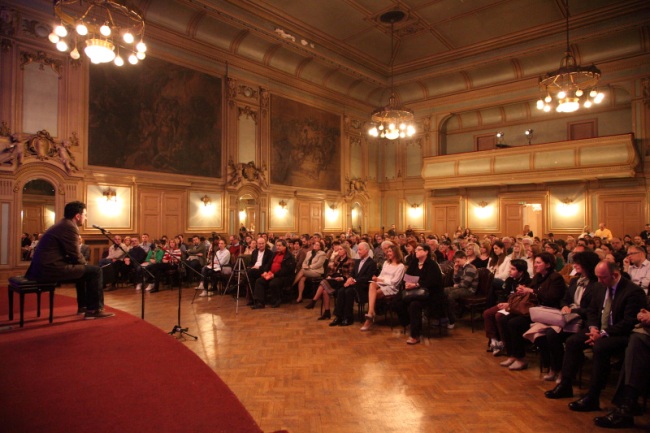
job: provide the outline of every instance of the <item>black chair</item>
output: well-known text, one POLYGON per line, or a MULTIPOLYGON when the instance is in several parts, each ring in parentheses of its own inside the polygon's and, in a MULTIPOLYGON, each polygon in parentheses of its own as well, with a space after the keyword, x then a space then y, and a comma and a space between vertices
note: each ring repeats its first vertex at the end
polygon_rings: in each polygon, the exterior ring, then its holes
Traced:
POLYGON ((481 313, 486 307, 487 303, 488 293, 491 287, 494 276, 487 268, 480 268, 478 271, 478 286, 475 294, 466 298, 459 299, 460 305, 465 309, 469 309, 470 313, 470 320, 472 332, 474 332, 474 315, 477 311, 480 319, 481 313))

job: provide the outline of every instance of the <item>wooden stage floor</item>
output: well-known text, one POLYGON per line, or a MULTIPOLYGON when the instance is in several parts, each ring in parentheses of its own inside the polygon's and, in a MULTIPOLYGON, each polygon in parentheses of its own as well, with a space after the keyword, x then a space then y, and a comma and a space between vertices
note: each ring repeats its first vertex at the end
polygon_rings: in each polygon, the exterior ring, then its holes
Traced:
MULTIPOLYGON (((467 315, 458 322, 456 328, 439 337, 436 329, 431 330, 432 337, 415 346, 407 346, 399 325, 394 328, 380 319, 372 332, 360 332, 358 323, 348 327, 328 327, 329 321, 317 321, 319 310, 306 310, 303 304, 283 305, 278 309, 251 310, 242 299, 236 315, 234 298, 228 295, 198 298, 191 304, 194 288, 183 288, 181 304, 181 325, 200 338, 196 341, 187 338, 184 343, 208 364, 231 388, 264 431, 286 429, 292 433, 336 433, 498 432, 581 432, 600 431, 592 422, 593 417, 606 412, 574 413, 566 406, 573 399, 547 400, 542 393, 554 385, 541 380, 536 354, 529 354, 530 368, 524 371, 512 372, 498 365, 503 358, 496 358, 485 351, 486 341, 481 324, 475 333, 471 332, 467 315)), ((157 293, 145 295, 145 320, 168 333, 177 323, 178 291, 166 289, 157 293)), ((132 286, 105 293, 105 304, 140 317, 141 297, 132 286)), ((601 407, 610 408, 615 376, 602 396, 601 407)), ((636 418, 637 431, 649 431, 650 415, 636 418)), ((74 297, 74 288, 64 287, 56 292, 74 297)))

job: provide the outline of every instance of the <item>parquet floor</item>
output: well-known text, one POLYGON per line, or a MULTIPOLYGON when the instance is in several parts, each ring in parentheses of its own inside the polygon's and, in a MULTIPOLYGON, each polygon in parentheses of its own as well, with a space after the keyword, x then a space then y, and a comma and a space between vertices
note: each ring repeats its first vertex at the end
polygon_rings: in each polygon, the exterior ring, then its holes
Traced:
MULTIPOLYGON (((182 290, 181 325, 200 338, 196 341, 188 339, 183 343, 198 355, 230 386, 264 431, 287 429, 290 433, 453 432, 578 432, 599 431, 592 423, 593 417, 601 413, 573 413, 567 407, 568 399, 552 401, 545 398, 542 393, 553 385, 541 380, 536 355, 529 354, 530 368, 524 371, 512 372, 497 365, 504 358, 495 358, 485 351, 485 339, 482 328, 471 334, 468 317, 461 319, 455 329, 440 337, 435 329, 431 331, 432 337, 415 346, 407 346, 401 329, 379 321, 372 332, 362 334, 359 323, 349 327, 328 327, 328 321, 317 321, 318 309, 307 310, 301 305, 283 305, 277 309, 252 310, 240 301, 238 315, 231 295, 199 298, 192 304, 193 288, 182 290)), ((145 320, 168 333, 177 322, 178 291, 165 290, 154 294, 146 294, 145 320)), ((105 300, 109 306, 140 316, 141 297, 132 287, 106 293, 105 300)), ((650 414, 636 419, 638 431, 649 431, 650 414)), ((613 389, 611 384, 601 398, 602 408, 609 408, 613 389)), ((74 296, 74 288, 63 288, 58 292, 74 296)), ((169 366, 169 374, 173 374, 174 366, 169 366)))

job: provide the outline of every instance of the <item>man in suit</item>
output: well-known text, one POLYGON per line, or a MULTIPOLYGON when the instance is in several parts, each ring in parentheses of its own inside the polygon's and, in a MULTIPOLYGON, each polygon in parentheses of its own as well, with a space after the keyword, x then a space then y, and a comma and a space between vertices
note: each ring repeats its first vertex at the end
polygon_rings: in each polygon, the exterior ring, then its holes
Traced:
POLYGON ((573 335, 566 341, 565 354, 562 369, 562 380, 554 389, 545 393, 547 398, 555 399, 573 396, 572 382, 584 360, 583 350, 589 347, 593 348, 593 365, 589 390, 585 396, 569 404, 570 410, 584 412, 599 410, 600 391, 606 386, 610 363, 610 359, 613 354, 623 352, 627 346, 630 335, 637 321, 637 315, 641 309, 646 307, 647 300, 645 294, 641 288, 630 281, 621 277, 621 273, 615 263, 602 261, 595 267, 595 274, 605 289, 595 291, 587 312, 587 333, 579 332, 573 335))
MULTIPOLYGON (((256 241, 257 249, 251 253, 251 265, 247 270, 248 280, 253 286, 259 277, 260 278, 262 274, 269 271, 273 257, 273 252, 267 247, 266 240, 260 236, 256 241)), ((247 293, 248 305, 253 305, 252 293, 247 293)))
POLYGON ((26 273, 26 278, 43 282, 77 282, 77 291, 78 313, 85 312, 85 319, 104 318, 114 316, 114 314, 103 311, 103 294, 101 274, 101 270, 99 266, 88 265, 80 250, 78 227, 83 225, 87 216, 86 205, 81 202, 76 201, 66 204, 64 211, 64 218, 59 222, 48 229, 37 245, 32 262, 26 273))
POLYGON ((639 415, 642 411, 638 403, 638 396, 647 395, 647 390, 650 383, 650 370, 648 366, 650 362, 650 312, 643 308, 636 317, 640 323, 636 326, 631 336, 625 353, 624 364, 620 374, 618 386, 614 401, 617 407, 607 415, 595 418, 594 422, 598 427, 613 428, 634 428, 634 416, 639 415))
POLYGON ((353 324, 354 318, 354 308, 355 292, 367 298, 369 285, 377 270, 377 266, 373 259, 369 257, 370 246, 365 242, 361 242, 358 247, 358 252, 359 258, 355 259, 355 263, 352 274, 340 289, 336 298, 336 303, 334 311, 336 318, 331 322, 329 326, 348 326, 353 324))
POLYGON ((285 287, 291 287, 291 283, 295 275, 295 270, 296 266, 293 254, 287 250, 287 245, 285 240, 278 240, 275 244, 276 252, 272 254, 272 258, 269 270, 261 274, 259 278, 254 282, 255 286, 253 295, 254 301, 253 309, 260 309, 265 307, 265 302, 267 290, 271 293, 273 300, 272 308, 276 308, 280 306, 282 298, 282 289, 285 287))

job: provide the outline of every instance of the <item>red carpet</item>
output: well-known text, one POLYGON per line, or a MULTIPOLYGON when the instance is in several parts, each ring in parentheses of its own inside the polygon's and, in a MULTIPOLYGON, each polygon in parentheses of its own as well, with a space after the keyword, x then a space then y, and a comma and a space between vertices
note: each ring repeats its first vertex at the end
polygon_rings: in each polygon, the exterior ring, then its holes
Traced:
POLYGON ((103 432, 262 432, 254 420, 222 380, 192 352, 170 335, 131 315, 106 308, 118 314, 112 318, 97 320, 84 320, 76 314, 76 300, 65 296, 55 295, 54 323, 50 325, 47 320, 49 308, 47 296, 43 297, 42 316, 36 320, 34 295, 26 296, 30 301, 26 307, 24 328, 18 328, 18 301, 14 299, 15 315, 10 330, 7 314, 7 288, 0 290, 0 431, 5 433, 40 432, 58 433, 103 432))

